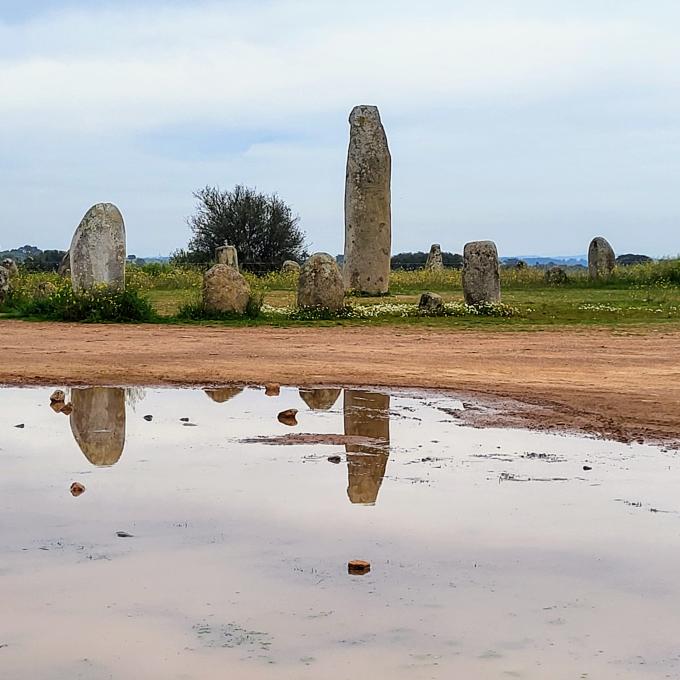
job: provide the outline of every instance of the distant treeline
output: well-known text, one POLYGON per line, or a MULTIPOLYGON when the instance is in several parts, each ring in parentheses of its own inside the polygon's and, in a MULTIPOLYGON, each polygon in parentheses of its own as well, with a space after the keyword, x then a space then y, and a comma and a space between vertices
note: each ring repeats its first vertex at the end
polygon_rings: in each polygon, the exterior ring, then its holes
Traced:
MULTIPOLYGON (((391 269, 404 269, 409 270, 424 267, 428 257, 428 253, 422 252, 405 252, 392 256, 391 261, 391 269)), ((443 266, 458 269, 462 268, 463 264, 463 258, 460 254, 456 254, 448 252, 442 252, 443 266)))

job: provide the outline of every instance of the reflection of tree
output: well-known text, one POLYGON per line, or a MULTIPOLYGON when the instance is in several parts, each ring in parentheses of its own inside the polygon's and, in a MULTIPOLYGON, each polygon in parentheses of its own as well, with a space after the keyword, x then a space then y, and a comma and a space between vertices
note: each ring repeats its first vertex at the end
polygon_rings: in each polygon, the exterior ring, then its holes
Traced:
POLYGON ((139 403, 145 399, 146 395, 146 390, 142 387, 126 387, 125 390, 125 398, 126 404, 130 406, 134 411, 139 403))
POLYGON ((374 444, 346 444, 348 468, 348 497, 352 503, 365 504, 375 504, 384 475, 389 454, 389 417, 390 399, 389 395, 371 392, 354 390, 344 390, 344 434, 380 440, 374 444))
POLYGON ((341 389, 322 389, 300 388, 299 395, 311 410, 328 410, 333 407, 341 393, 341 389))
POLYGON ((212 389, 204 389, 205 394, 216 403, 225 403, 242 392, 244 388, 240 387, 224 387, 226 388, 212 389))
POLYGON ((76 441, 86 458, 95 466, 110 466, 115 464, 122 454, 125 442, 126 419, 125 408, 125 392, 124 388, 93 387, 89 388, 72 388, 71 393, 71 401, 73 408, 70 418, 71 429, 76 441))

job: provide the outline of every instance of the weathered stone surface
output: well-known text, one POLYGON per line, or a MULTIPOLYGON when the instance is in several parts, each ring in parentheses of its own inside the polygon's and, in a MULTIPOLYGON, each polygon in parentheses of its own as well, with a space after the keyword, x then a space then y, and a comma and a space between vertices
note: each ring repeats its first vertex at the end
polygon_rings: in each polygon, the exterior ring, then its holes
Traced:
POLYGON ((341 309, 344 304, 344 287, 342 275, 334 258, 326 253, 314 253, 301 268, 297 291, 297 305, 301 308, 322 308, 334 311, 341 309))
POLYGON ((224 388, 210 389, 204 389, 204 391, 211 400, 217 403, 225 403, 242 392, 243 392, 244 387, 222 387, 224 388))
POLYGON ((350 136, 347 160, 345 194, 345 221, 344 280, 346 288, 373 295, 386 294, 389 288, 391 248, 391 158, 387 140, 377 107, 373 106, 356 106, 349 116, 350 136))
POLYGON ((421 295, 418 306, 420 311, 429 314, 441 314, 444 310, 444 302, 442 297, 438 294, 430 292, 426 292, 421 295))
POLYGON ((290 273, 295 273, 300 271, 301 267, 297 262, 290 260, 286 260, 283 264, 281 268, 281 272, 285 274, 290 273))
POLYGON ((344 431, 346 436, 370 438, 377 441, 376 445, 347 443, 345 447, 347 452, 348 480, 347 494, 351 503, 362 504, 375 504, 384 477, 389 454, 390 431, 389 422, 390 395, 358 390, 344 390, 344 431))
POLYGON ((108 203, 101 203, 95 205, 88 211, 75 231, 70 247, 71 280, 74 291, 80 291, 101 284, 123 290, 125 285, 125 268, 126 252, 125 227, 121 213, 115 205, 108 203))
POLYGON ((240 314, 244 313, 251 295, 251 288, 245 278, 234 268, 225 264, 217 264, 207 271, 204 276, 203 287, 203 300, 205 308, 210 311, 225 313, 233 313, 240 314))
POLYGON ((611 246, 605 238, 601 237, 596 237, 591 241, 588 252, 588 262, 589 278, 595 280, 602 279, 606 279, 610 277, 616 264, 615 254, 611 246))
POLYGON ((238 254, 235 246, 226 245, 216 248, 216 260, 218 264, 224 264, 233 268, 237 271, 239 271, 238 254))
POLYGON ((441 246, 438 244, 432 244, 428 255, 425 267, 426 269, 435 270, 439 270, 443 269, 443 258, 441 250, 441 246))
POLYGON ((563 268, 556 266, 547 269, 544 276, 545 281, 550 285, 559 285, 566 284, 569 280, 568 276, 566 272, 563 268))
POLYGON ((70 258, 70 252, 66 251, 61 261, 57 270, 58 275, 63 276, 69 276, 71 271, 70 258))
POLYGON ((493 303, 497 303, 501 300, 500 285, 500 277, 498 256, 495 244, 491 241, 474 241, 466 244, 464 248, 464 261, 462 279, 464 296, 466 304, 475 305, 493 303))
POLYGON ((299 388, 299 394, 302 399, 311 410, 328 410, 333 407, 341 393, 341 389, 323 388, 299 388))
POLYGON ((13 259, 9 258, 4 258, 0 264, 0 266, 7 270, 8 274, 9 274, 10 278, 18 275, 19 271, 18 267, 16 263, 13 259))
POLYGON ((125 402, 125 390, 121 388, 101 387, 92 387, 88 388, 72 388, 71 397, 73 409, 70 416, 70 426, 75 439, 84 455, 94 466, 110 466, 115 464, 122 454, 125 442, 126 423, 125 402))

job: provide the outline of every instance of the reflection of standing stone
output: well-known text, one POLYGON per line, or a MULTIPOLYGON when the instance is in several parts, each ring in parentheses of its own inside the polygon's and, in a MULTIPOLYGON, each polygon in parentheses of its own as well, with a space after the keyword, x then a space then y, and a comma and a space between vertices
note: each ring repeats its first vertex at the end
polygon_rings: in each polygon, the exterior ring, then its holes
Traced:
POLYGON ((606 279, 610 277, 615 266, 615 254, 609 242, 604 237, 596 237, 591 241, 588 252, 588 264, 589 276, 591 280, 606 279))
POLYGON ((340 395, 341 389, 331 389, 325 388, 321 389, 303 388, 299 388, 299 395, 311 410, 328 410, 332 408, 340 395))
POLYGON ((247 307, 251 294, 250 286, 244 277, 234 268, 225 264, 216 264, 204 274, 203 289, 203 301, 205 309, 213 312, 243 314, 247 307))
POLYGON ((462 278, 464 296, 466 304, 475 305, 500 302, 501 295, 500 288, 500 276, 497 250, 493 241, 477 241, 468 243, 464 246, 464 260, 462 278))
POLYGON ((72 285, 75 292, 101 284, 122 290, 125 286, 125 266, 126 254, 125 229, 122 215, 115 205, 108 203, 100 203, 92 207, 83 218, 75 232, 69 248, 72 285))
POLYGON ((360 436, 380 440, 375 444, 346 444, 348 468, 348 497, 352 503, 365 504, 374 504, 377 500, 378 493, 384 476, 389 455, 389 443, 390 439, 389 420, 390 396, 385 394, 363 391, 345 389, 344 394, 344 431, 346 435, 360 436))
POLYGON ((344 287, 341 273, 334 258, 326 253, 315 253, 305 263, 301 269, 297 289, 297 307, 302 308, 321 308, 336 312, 344 306, 344 287))
POLYGON ((82 452, 94 466, 110 466, 115 464, 122 454, 125 442, 126 421, 125 406, 125 390, 121 388, 99 387, 73 388, 71 394, 72 412, 70 416, 71 430, 82 452))
POLYGON ((240 387, 223 387, 225 388, 211 389, 204 389, 204 391, 208 397, 217 403, 225 403, 242 392, 244 388, 240 387))
POLYGON ((301 267, 297 262, 290 260, 285 260, 280 271, 285 274, 292 273, 296 273, 300 271, 301 267))
POLYGON ((385 133, 377 107, 373 106, 356 106, 350 114, 350 137, 347 161, 345 195, 345 227, 344 280, 346 288, 375 295, 388 293, 389 284, 391 249, 391 200, 390 193, 391 171, 391 158, 385 133))
POLYGON ((439 270, 443 269, 443 258, 441 250, 441 246, 438 244, 432 244, 427 259, 425 267, 426 269, 435 270, 439 270))
POLYGON ((217 248, 216 251, 216 260, 218 264, 223 264, 231 267, 238 271, 239 271, 238 254, 235 246, 230 246, 225 243, 225 245, 217 248))

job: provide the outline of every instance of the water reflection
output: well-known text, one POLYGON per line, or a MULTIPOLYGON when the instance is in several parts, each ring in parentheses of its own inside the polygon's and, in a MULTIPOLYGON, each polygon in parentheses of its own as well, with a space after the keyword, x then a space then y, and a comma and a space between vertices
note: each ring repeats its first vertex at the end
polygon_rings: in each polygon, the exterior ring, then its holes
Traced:
POLYGON ((313 388, 299 388, 299 395, 301 398, 311 410, 330 410, 335 404, 341 393, 342 389, 313 388))
POLYGON ((126 423, 125 404, 125 392, 124 388, 100 387, 89 388, 72 388, 71 393, 71 401, 73 408, 70 418, 70 426, 75 439, 86 458, 95 466, 112 466, 121 458, 125 442, 126 423))
POLYGON ((348 468, 348 485, 347 492, 350 502, 357 504, 375 504, 384 476, 389 455, 390 432, 389 421, 390 395, 373 392, 347 389, 344 392, 344 434, 379 440, 385 444, 346 444, 348 468))
POLYGON ((225 403, 242 392, 243 392, 244 387, 225 387, 227 388, 211 389, 204 389, 205 394, 212 400, 217 403, 225 403))

